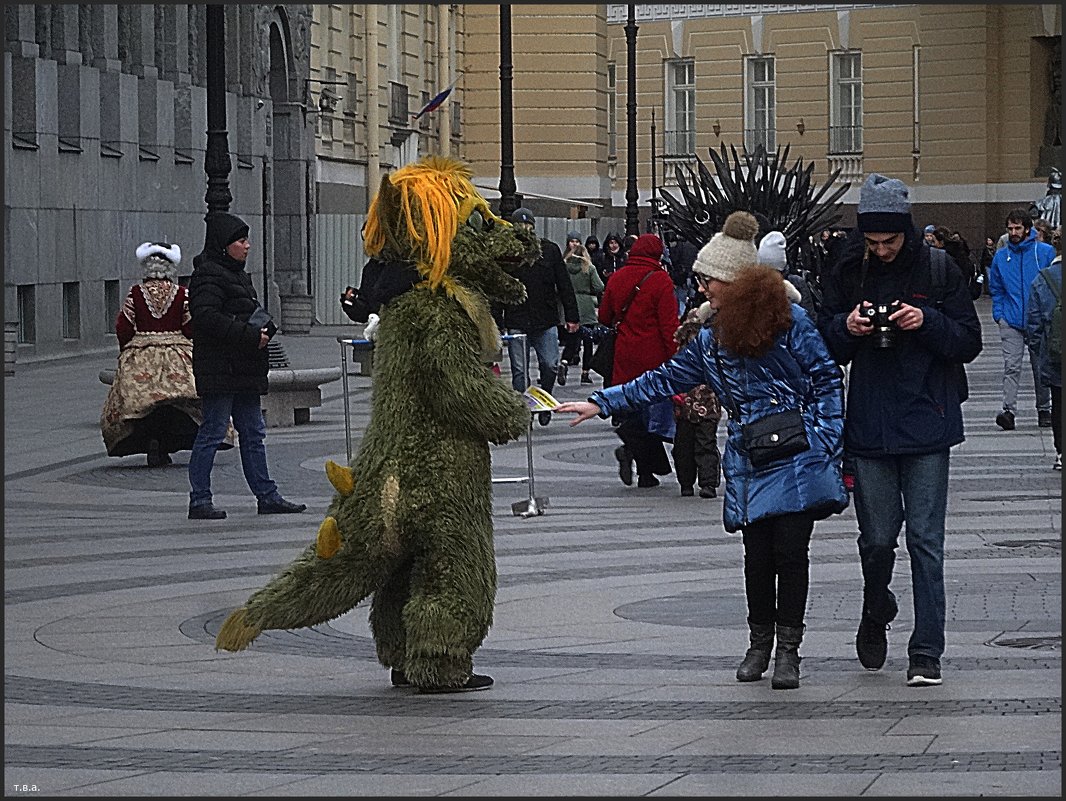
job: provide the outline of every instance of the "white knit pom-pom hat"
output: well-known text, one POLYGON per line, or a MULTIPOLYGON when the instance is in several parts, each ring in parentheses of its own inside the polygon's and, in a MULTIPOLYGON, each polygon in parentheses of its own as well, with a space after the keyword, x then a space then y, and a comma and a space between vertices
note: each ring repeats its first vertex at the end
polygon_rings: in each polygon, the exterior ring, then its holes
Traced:
POLYGON ((730 284, 742 268, 757 263, 758 259, 754 238, 759 229, 757 219, 751 214, 744 211, 735 211, 727 217, 722 227, 700 251, 693 265, 693 271, 708 278, 716 279, 730 284))

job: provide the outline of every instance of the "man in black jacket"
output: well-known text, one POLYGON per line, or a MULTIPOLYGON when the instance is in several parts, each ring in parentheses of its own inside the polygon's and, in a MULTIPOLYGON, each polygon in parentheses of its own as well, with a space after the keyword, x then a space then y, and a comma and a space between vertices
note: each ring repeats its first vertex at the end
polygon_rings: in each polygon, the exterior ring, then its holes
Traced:
POLYGON ((822 276, 823 298, 818 325, 832 354, 842 366, 850 363, 845 410, 844 449, 854 467, 858 546, 864 581, 863 607, 855 645, 860 662, 868 670, 880 670, 887 657, 887 629, 899 610, 890 585, 899 535, 905 521, 912 582, 915 625, 908 646, 908 686, 941 684, 940 660, 945 646, 944 540, 950 448, 964 441, 961 405, 967 394, 963 364, 973 361, 982 349, 981 326, 962 275, 943 252, 930 248, 912 222, 908 189, 901 181, 873 173, 862 186, 857 211, 858 226, 827 275, 822 276))
POLYGON ((278 329, 266 316, 261 325, 249 321, 260 307, 245 264, 250 247, 248 225, 237 216, 212 211, 208 216, 204 250, 196 257, 188 291, 193 330, 193 368, 197 392, 201 399, 204 417, 189 458, 190 501, 188 515, 190 519, 225 519, 226 512, 213 506, 210 479, 217 447, 224 439, 231 416, 238 435, 241 462, 246 481, 256 497, 259 515, 303 512, 307 506, 286 501, 269 475, 264 444, 265 428, 260 397, 268 391, 268 341, 278 329))
MULTIPOLYGON (((540 238, 541 254, 534 264, 517 275, 526 287, 527 297, 522 304, 502 308, 502 326, 508 334, 522 333, 526 335, 524 352, 520 344, 512 339, 508 343, 513 388, 523 393, 531 378, 528 370, 531 347, 537 355, 539 375, 538 385, 550 394, 554 386, 559 365, 560 355, 558 333, 560 305, 566 330, 571 333, 578 331, 580 327, 576 295, 559 247, 548 239, 540 238)), ((520 207, 509 216, 512 224, 532 232, 536 220, 528 208, 520 207)), ((543 411, 538 414, 538 423, 548 425, 552 412, 543 411)))

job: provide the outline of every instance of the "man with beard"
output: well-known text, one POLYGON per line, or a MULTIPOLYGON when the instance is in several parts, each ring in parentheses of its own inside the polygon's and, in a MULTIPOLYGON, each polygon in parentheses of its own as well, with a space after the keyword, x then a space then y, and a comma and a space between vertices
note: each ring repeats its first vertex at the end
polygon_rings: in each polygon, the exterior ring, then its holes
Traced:
POLYGON ((915 622, 908 646, 908 686, 942 684, 940 659, 945 649, 944 546, 950 448, 964 441, 961 405, 967 394, 963 364, 973 361, 982 349, 980 323, 963 277, 942 251, 929 247, 912 221, 908 188, 902 181, 873 173, 861 187, 856 228, 831 272, 822 278, 823 297, 818 326, 839 365, 851 364, 845 404, 844 451, 855 473, 854 496, 859 531, 858 546, 864 582, 862 612, 855 643, 859 661, 867 670, 879 670, 885 664, 888 646, 886 632, 899 609, 890 587, 899 535, 905 521, 915 622))
POLYGON ((1048 266, 1056 255, 1052 245, 1037 241, 1032 218, 1025 209, 1017 208, 1008 213, 1006 220, 1007 245, 996 253, 989 268, 988 290, 992 300, 992 316, 999 329, 1003 354, 1003 375, 1002 408, 994 422, 1005 431, 1015 430, 1018 389, 1024 352, 1030 349, 1030 361, 1033 372, 1039 427, 1052 426, 1050 389, 1041 382, 1038 367, 1038 360, 1031 351, 1026 333, 1027 301, 1030 287, 1038 272, 1048 266))

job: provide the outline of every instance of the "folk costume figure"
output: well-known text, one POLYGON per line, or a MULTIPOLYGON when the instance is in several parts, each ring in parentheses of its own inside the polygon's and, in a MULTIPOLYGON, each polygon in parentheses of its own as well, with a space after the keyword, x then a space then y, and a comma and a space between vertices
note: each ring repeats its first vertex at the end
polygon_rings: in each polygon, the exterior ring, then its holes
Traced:
MULTIPOLYGON (((131 287, 116 319, 115 328, 120 350, 117 366, 100 418, 101 431, 108 455, 116 457, 144 453, 150 468, 172 464, 170 454, 191 448, 202 419, 201 403, 195 388, 192 369, 191 321, 185 287, 177 283, 176 272, 182 258, 178 244, 145 242, 136 249, 136 256, 143 270, 143 280, 131 287)), ((231 437, 222 447, 233 447, 231 437)))
POLYGON ((316 538, 279 576, 255 593, 224 622, 215 642, 219 649, 241 651, 265 629, 292 629, 319 624, 343 614, 372 594, 369 620, 380 663, 391 669, 392 684, 413 686, 421 692, 452 692, 488 688, 493 679, 473 672, 473 656, 491 626, 497 580, 492 527, 490 444, 518 439, 529 427, 529 411, 521 396, 489 370, 502 343, 489 306, 494 302, 514 304, 524 300, 524 286, 512 275, 537 259, 540 243, 493 214, 472 183, 466 164, 433 155, 385 176, 369 211, 364 231, 365 252, 387 265, 415 265, 422 280, 382 305, 376 334, 371 416, 358 453, 347 468, 328 461, 325 471, 336 492, 316 538))

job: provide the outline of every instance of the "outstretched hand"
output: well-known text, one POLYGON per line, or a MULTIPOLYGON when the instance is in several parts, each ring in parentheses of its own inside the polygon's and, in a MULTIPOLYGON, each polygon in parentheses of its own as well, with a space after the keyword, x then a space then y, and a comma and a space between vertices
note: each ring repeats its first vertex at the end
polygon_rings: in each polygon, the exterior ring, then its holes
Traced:
POLYGON ((589 401, 579 401, 563 403, 555 407, 552 411, 556 413, 574 413, 578 416, 568 424, 572 427, 584 421, 600 414, 601 410, 599 406, 589 401))

